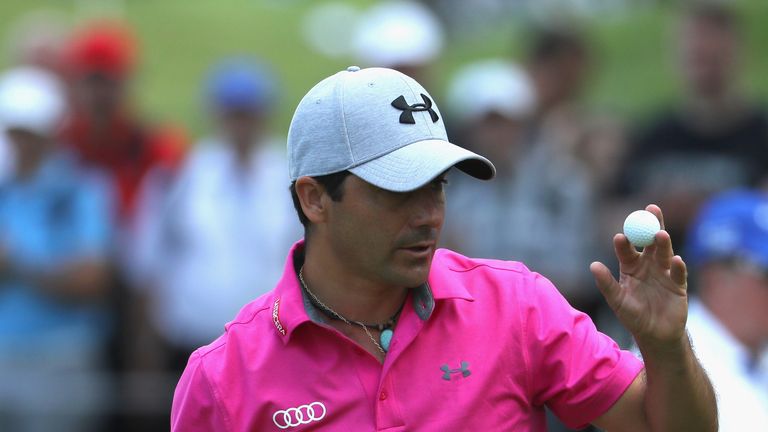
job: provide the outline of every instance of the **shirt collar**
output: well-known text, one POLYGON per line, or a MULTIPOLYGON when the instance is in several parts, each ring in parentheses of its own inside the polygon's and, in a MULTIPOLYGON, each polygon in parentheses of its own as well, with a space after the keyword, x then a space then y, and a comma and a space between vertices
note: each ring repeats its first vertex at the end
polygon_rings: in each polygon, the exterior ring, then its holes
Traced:
POLYGON ((464 283, 460 282, 459 274, 466 272, 465 268, 454 267, 449 256, 452 252, 446 249, 438 249, 435 253, 433 259, 428 280, 428 288, 431 288, 431 295, 435 300, 458 299, 469 301, 474 301, 474 299, 467 289, 464 283))
MULTIPOLYGON (((314 307, 301 289, 296 266, 297 258, 303 261, 303 256, 305 244, 304 240, 299 240, 292 246, 285 263, 283 275, 276 287, 272 305, 272 318, 275 329, 283 336, 283 340, 286 344, 295 329, 307 321, 322 322, 327 321, 318 310, 314 307)), ((475 301, 462 284, 457 282, 451 276, 453 271, 443 265, 441 258, 444 250, 438 250, 435 254, 427 282, 414 289, 411 297, 414 311, 422 321, 429 320, 434 310, 436 301, 454 299, 460 299, 468 301, 475 301)))
POLYGON ((273 323, 276 329, 283 337, 284 344, 288 342, 292 333, 299 325, 311 320, 304 305, 304 301, 297 274, 294 264, 294 256, 298 254, 303 254, 304 248, 304 240, 299 240, 293 245, 288 254, 285 262, 283 274, 276 287, 272 305, 272 317, 273 323))

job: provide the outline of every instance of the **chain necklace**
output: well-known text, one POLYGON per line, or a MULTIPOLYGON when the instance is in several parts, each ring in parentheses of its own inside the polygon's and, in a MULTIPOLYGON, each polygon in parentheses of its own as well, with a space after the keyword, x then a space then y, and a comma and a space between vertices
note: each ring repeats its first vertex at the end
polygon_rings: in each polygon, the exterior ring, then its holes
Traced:
POLYGON ((298 274, 302 287, 313 299, 312 303, 332 318, 340 320, 348 325, 352 326, 356 324, 362 327, 368 337, 382 354, 387 354, 393 334, 392 329, 404 306, 404 302, 391 318, 384 323, 378 324, 368 324, 357 321, 352 321, 347 319, 323 303, 308 287, 303 277, 303 265, 298 274), (369 328, 381 331, 379 342, 373 336, 369 330, 369 328))

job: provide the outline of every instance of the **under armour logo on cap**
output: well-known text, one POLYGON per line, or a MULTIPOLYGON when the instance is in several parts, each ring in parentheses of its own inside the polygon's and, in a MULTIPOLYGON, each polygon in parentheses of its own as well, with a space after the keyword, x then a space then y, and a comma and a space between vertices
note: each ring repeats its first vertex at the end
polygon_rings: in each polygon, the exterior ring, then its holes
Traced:
POLYGON ((403 111, 399 118, 399 122, 405 124, 415 124, 415 121, 413 117, 413 112, 426 111, 430 114, 433 123, 439 120, 437 113, 432 108, 432 102, 428 96, 421 94, 424 103, 420 103, 409 105, 406 101, 403 95, 400 96, 391 102, 391 105, 396 108, 403 111))

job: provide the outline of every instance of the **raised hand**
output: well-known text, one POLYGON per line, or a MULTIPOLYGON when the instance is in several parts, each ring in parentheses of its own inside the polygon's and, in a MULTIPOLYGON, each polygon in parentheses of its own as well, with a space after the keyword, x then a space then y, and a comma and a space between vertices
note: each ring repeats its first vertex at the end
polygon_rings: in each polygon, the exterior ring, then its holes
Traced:
POLYGON ((668 343, 677 343, 684 337, 688 306, 687 297, 687 268, 680 256, 674 255, 670 237, 664 229, 663 214, 657 205, 649 205, 645 208, 659 219, 662 229, 655 236, 654 243, 638 252, 623 234, 616 234, 613 239, 614 247, 620 266, 619 280, 615 279, 608 268, 601 262, 592 262, 590 269, 602 294, 621 322, 633 335, 640 346, 649 344, 660 347, 668 343))

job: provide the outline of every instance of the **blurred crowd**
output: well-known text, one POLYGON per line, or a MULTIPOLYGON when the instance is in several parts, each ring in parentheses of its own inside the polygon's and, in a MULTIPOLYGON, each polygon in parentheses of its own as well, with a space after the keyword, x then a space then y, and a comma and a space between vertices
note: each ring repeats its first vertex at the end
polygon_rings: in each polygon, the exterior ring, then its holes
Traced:
MULTIPOLYGON (((265 59, 247 55, 220 59, 200 87, 212 127, 204 137, 190 137, 183 128, 148 117, 135 107, 133 79, 142 62, 136 36, 125 22, 95 20, 70 29, 36 21, 16 36, 13 65, 0 74, 0 312, 0 431, 167 430, 172 390, 192 350, 215 339, 243 305, 274 287, 289 246, 303 235, 289 193, 284 132, 270 130, 270 117, 281 94, 279 77, 265 59)), ((721 430, 758 430, 768 423, 768 201, 768 111, 742 87, 743 29, 739 16, 722 3, 695 5, 681 10, 675 44, 684 97, 676 106, 661 107, 652 121, 641 123, 586 105, 583 90, 599 68, 597 53, 579 26, 542 26, 530 29, 527 46, 520 58, 490 58, 465 64, 438 90, 435 62, 448 48, 441 19, 423 3, 381 2, 366 11, 354 40, 359 67, 380 66, 401 70, 438 95, 452 141, 490 158, 497 166, 497 179, 485 184, 454 176, 448 189, 448 216, 441 243, 469 256, 516 260, 551 279, 572 305, 589 314, 601 329, 627 348, 632 344, 602 300, 588 269, 592 260, 614 263, 611 240, 627 214, 652 202, 660 205, 677 251, 689 263, 691 300, 689 327, 695 346, 721 397, 721 430)))

